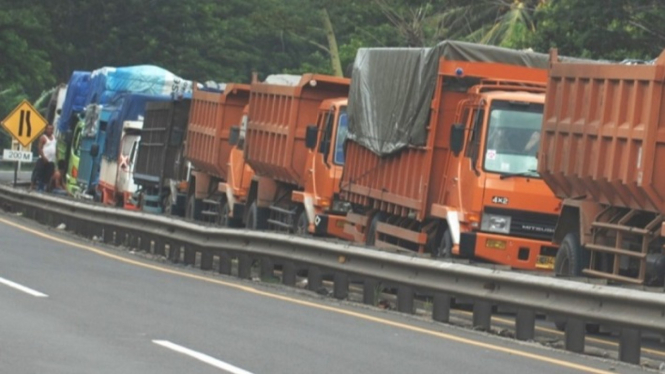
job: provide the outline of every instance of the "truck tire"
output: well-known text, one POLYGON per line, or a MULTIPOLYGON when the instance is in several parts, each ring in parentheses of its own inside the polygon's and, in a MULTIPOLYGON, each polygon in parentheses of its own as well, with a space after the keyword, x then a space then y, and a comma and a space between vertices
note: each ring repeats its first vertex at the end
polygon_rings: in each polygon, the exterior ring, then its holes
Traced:
POLYGON ((575 232, 571 232, 566 235, 561 243, 556 255, 554 269, 556 276, 580 276, 584 268, 588 266, 589 259, 589 255, 582 247, 580 243, 579 234, 575 232))
POLYGON ((199 212, 200 210, 199 203, 196 198, 194 194, 193 194, 191 195, 190 195, 187 201, 186 209, 185 213, 187 219, 195 221, 199 219, 199 212))
POLYGON ((242 226, 242 221, 234 216, 233 218, 229 216, 230 212, 230 206, 226 200, 220 203, 220 208, 218 222, 220 227, 238 228, 242 226))
POLYGON ((382 216, 379 212, 373 216, 373 217, 370 222, 370 224, 366 232, 366 245, 369 246, 375 246, 377 233, 376 231, 378 223, 382 220, 382 216))
POLYGON ((247 216, 247 220, 246 227, 253 230, 263 230, 267 229, 268 225, 267 219, 260 209, 255 200, 251 205, 248 212, 247 216))
POLYGON ((294 231, 296 235, 305 236, 310 236, 310 234, 308 230, 309 224, 309 223, 306 211, 303 209, 298 212, 296 223, 295 221, 294 231))
POLYGON ((435 252, 433 253, 433 257, 438 258, 452 258, 452 250, 453 244, 452 235, 449 228, 446 227, 443 233, 440 241, 435 249, 435 252))

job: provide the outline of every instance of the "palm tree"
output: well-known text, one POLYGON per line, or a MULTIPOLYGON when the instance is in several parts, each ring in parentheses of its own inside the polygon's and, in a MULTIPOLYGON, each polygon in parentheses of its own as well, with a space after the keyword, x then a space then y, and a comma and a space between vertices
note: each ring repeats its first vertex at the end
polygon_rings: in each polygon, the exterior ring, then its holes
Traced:
POLYGON ((415 1, 410 1, 408 5, 402 1, 380 0, 374 0, 384 14, 410 46, 421 46, 434 44, 442 39, 452 39, 517 48, 525 47, 528 34, 535 32, 534 13, 538 7, 544 5, 547 0, 478 0, 474 1, 454 0, 432 0, 415 1))

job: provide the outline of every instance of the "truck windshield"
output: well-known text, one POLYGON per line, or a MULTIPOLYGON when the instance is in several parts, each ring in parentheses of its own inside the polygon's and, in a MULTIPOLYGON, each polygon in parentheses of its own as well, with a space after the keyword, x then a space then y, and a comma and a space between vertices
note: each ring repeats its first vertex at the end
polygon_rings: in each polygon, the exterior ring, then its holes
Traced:
POLYGON ((535 103, 500 101, 494 101, 491 106, 490 111, 485 154, 484 159, 484 170, 491 172, 495 172, 507 175, 520 175, 537 177, 537 153, 539 148, 543 111, 543 104, 535 103))
POLYGON ((334 158, 333 162, 339 165, 343 165, 345 161, 344 150, 344 143, 347 136, 348 128, 348 122, 347 107, 345 106, 340 108, 340 112, 339 116, 337 132, 335 140, 335 147, 334 158))

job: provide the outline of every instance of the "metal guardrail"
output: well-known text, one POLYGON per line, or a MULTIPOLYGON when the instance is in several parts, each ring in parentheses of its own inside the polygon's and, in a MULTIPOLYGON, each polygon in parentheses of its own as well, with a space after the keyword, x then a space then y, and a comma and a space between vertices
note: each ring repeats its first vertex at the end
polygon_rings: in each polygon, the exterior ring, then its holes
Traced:
POLYGON ((665 332, 665 294, 618 288, 500 270, 495 270, 380 251, 343 243, 336 243, 284 234, 208 227, 168 217, 128 211, 13 189, 0 185, 0 204, 5 210, 22 213, 27 217, 52 226, 64 223, 69 231, 88 238, 97 237, 110 244, 124 245, 164 256, 193 266, 199 253, 201 270, 211 270, 216 256, 220 273, 232 275, 232 260, 237 260, 237 277, 250 278, 252 264, 258 261, 262 276, 274 275, 275 265, 281 265, 282 283, 295 286, 297 272, 306 270, 309 289, 320 289, 324 275, 332 277, 334 286, 333 296, 340 299, 348 297, 349 281, 362 283, 364 303, 374 304, 378 285, 383 284, 397 289, 397 310, 413 314, 415 294, 433 297, 433 320, 448 322, 451 297, 462 297, 473 300, 473 325, 489 330, 493 305, 516 306, 516 339, 533 340, 536 312, 566 318, 565 345, 569 351, 584 352, 585 323, 600 323, 620 329, 619 359, 636 364, 640 361, 641 331, 665 332))

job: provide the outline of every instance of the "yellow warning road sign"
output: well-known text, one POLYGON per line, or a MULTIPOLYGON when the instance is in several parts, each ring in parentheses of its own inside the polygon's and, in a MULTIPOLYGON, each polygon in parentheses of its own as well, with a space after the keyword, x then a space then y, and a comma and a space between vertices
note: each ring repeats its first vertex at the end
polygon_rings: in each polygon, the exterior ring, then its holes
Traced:
POLYGON ((2 126, 22 145, 26 148, 33 141, 40 136, 47 126, 47 122, 31 104, 27 100, 23 100, 2 122, 2 126))

